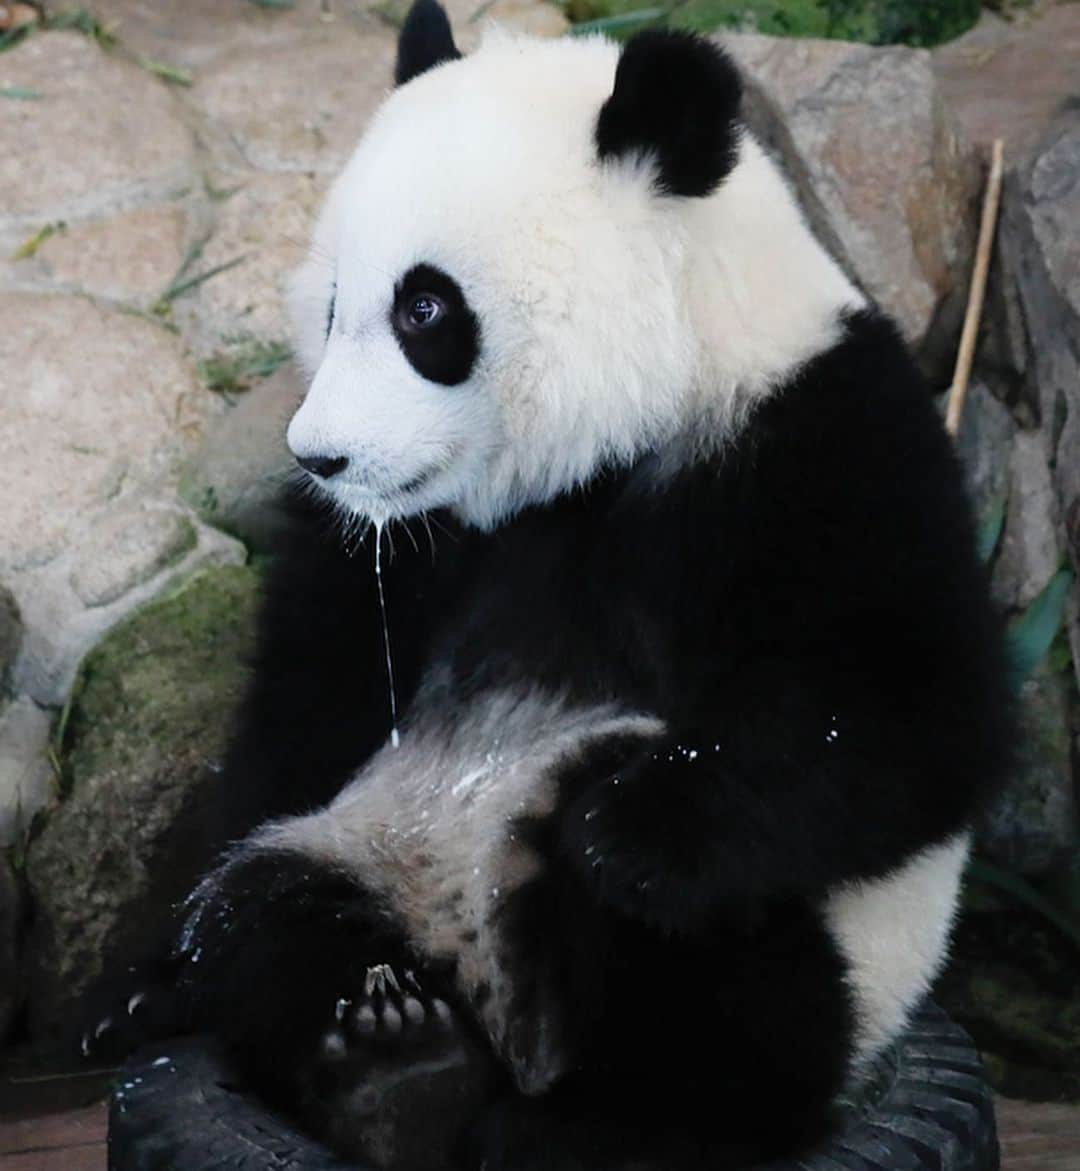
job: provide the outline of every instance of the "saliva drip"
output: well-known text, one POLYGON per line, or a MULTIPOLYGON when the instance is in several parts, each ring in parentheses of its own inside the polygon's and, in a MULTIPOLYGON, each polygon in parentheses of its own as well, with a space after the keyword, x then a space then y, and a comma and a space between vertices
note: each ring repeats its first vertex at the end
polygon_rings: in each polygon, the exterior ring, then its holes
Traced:
POLYGON ((399 746, 400 740, 397 724, 397 703, 385 600, 381 571, 381 540, 382 526, 381 522, 375 522, 375 571, 378 596, 381 614, 384 646, 389 692, 391 719, 391 729, 390 742, 395 749, 399 746))

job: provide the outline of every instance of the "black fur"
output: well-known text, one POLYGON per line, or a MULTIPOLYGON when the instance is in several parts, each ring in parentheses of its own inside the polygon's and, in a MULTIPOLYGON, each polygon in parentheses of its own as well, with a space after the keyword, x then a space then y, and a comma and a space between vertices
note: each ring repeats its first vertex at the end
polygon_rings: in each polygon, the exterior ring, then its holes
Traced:
POLYGON ((317 1042, 333 1023, 327 1007, 361 992, 368 967, 387 963, 402 971, 417 964, 404 935, 388 912, 345 876, 314 865, 302 855, 251 853, 218 871, 195 895, 189 908, 190 934, 181 941, 179 987, 192 1021, 211 1024, 269 1098, 283 1107, 304 1109, 306 1097, 328 1089, 320 1063, 317 1042))
POLYGON ((614 91, 601 109, 596 128, 596 145, 601 160, 642 153, 655 157, 658 189, 667 195, 706 196, 720 184, 735 163, 738 146, 738 119, 742 87, 737 70, 723 51, 705 39, 681 32, 652 30, 636 34, 623 49, 616 72, 614 91))
MULTIPOLYGON (((845 879, 878 876, 967 826, 1006 768, 1011 728, 997 622, 991 611, 958 464, 931 400, 894 326, 870 310, 847 318, 844 337, 761 404, 722 453, 669 473, 658 455, 599 473, 586 488, 522 513, 489 534, 455 528, 432 556, 399 536, 396 559, 384 567, 401 705, 406 717, 424 666, 443 663, 458 713, 487 689, 541 686, 587 704, 612 698, 665 720, 665 737, 614 742, 565 765, 554 815, 519 828, 549 865, 500 911, 523 1006, 542 979, 566 1008, 574 1072, 538 1104, 507 1097, 475 1130, 489 1167, 529 1165, 529 1150, 584 1167, 662 1152, 671 1164, 732 1166, 804 1146, 828 1126, 828 1104, 842 1083, 853 1041, 852 1011, 844 964, 820 917, 826 890, 845 879)), ((351 559, 303 519, 272 575, 256 674, 225 778, 235 797, 233 828, 325 801, 386 736, 389 727, 374 579, 367 558, 351 559)), ((310 858, 255 856, 225 872, 230 934, 195 932, 186 966, 200 1022, 221 1028, 251 1072, 284 1099, 297 1092, 331 1004, 356 963, 393 961, 409 948, 360 891, 310 858)))
POLYGON ((465 381, 470 375, 480 350, 480 326, 460 287, 452 277, 432 265, 422 264, 409 269, 396 284, 391 322, 398 343, 414 369, 424 378, 443 385, 453 386, 465 381), (429 325, 418 329, 409 319, 409 308, 418 297, 432 300, 440 306, 439 316, 429 325))
POLYGON ((400 86, 441 63, 460 58, 461 54, 455 46, 447 14, 437 0, 414 0, 405 20, 399 37, 395 70, 395 83, 400 86))

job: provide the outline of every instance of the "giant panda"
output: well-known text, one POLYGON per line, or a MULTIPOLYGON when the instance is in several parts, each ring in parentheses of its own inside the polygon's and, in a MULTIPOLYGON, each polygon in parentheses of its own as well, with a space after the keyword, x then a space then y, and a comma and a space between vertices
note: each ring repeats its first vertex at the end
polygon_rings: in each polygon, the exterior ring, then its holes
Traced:
POLYGON ((236 839, 188 900, 173 954, 189 1024, 213 1028, 269 1099, 292 1109, 335 1090, 334 1070, 364 1068, 460 1019, 476 1032, 513 1085, 512 1099, 475 1121, 474 1164, 499 1167, 546 1152, 538 1166, 619 1166, 657 1154, 673 1165, 739 1166, 805 1149, 828 1131, 834 1104, 901 1029, 942 965, 975 815, 1008 759, 1009 717, 1001 654, 958 466, 932 399, 895 327, 814 240, 781 173, 740 119, 740 77, 722 49, 690 34, 648 30, 619 45, 598 37, 544 41, 494 32, 463 58, 435 0, 416 0, 400 36, 396 81, 330 193, 289 301, 309 389, 286 434, 307 486, 270 576, 253 678, 225 772, 236 839))

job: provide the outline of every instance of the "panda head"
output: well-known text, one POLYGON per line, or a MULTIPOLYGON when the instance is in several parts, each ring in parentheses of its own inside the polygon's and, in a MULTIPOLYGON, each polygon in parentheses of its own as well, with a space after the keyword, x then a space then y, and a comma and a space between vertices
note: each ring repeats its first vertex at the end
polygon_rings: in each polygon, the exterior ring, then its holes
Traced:
POLYGON ((621 47, 600 38, 543 41, 494 33, 467 59, 457 54, 445 14, 433 0, 417 0, 401 33, 396 88, 380 107, 326 203, 309 258, 294 280, 290 298, 298 352, 313 381, 287 432, 290 449, 317 484, 342 510, 380 523, 446 506, 482 528, 582 483, 599 470, 688 437, 720 433, 736 402, 819 345, 826 309, 811 324, 784 315, 785 266, 783 219, 805 248, 805 230, 784 185, 738 122, 740 81, 728 58, 709 42, 683 34, 650 31, 621 47))

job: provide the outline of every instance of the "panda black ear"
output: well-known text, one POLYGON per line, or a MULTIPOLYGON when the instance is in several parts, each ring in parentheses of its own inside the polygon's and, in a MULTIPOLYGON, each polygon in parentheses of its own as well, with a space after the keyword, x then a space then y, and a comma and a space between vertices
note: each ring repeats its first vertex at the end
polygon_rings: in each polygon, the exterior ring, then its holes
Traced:
POLYGON ((665 194, 702 197, 713 191, 735 165, 738 147, 738 120, 742 89, 738 71, 726 53, 709 41, 686 32, 648 31, 637 34, 625 44, 617 68, 613 92, 601 109, 595 134, 598 153, 601 160, 645 152, 656 159, 658 188, 665 194))
POLYGON ((437 0, 414 0, 402 27, 398 42, 395 76, 396 85, 401 85, 441 63, 462 57, 454 43, 448 16, 437 0))

